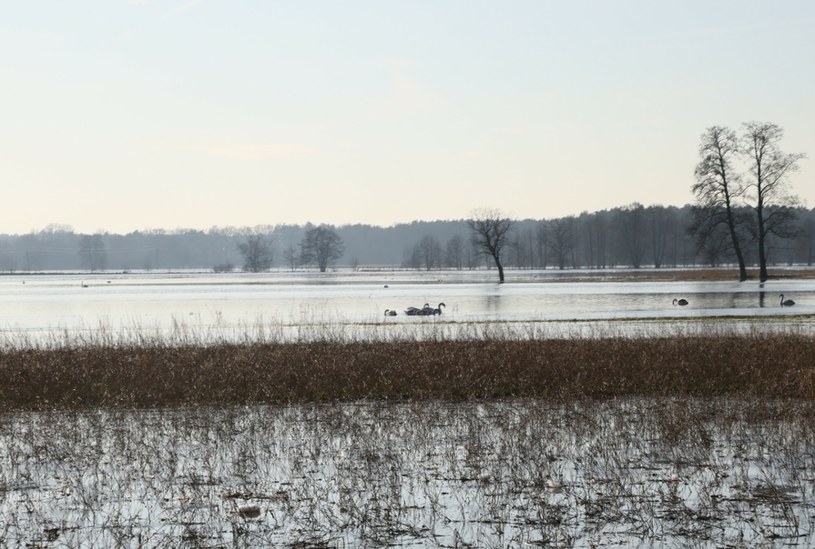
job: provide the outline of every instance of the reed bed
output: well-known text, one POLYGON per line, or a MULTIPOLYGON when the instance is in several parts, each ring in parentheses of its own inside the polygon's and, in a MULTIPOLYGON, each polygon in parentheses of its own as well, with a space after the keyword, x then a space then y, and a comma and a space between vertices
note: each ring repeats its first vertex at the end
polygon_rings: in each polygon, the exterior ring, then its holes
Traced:
POLYGON ((595 399, 674 396, 705 397, 729 396, 771 398, 815 399, 815 337, 800 332, 735 334, 703 329, 666 336, 636 337, 604 336, 567 338, 515 337, 486 330, 467 339, 447 339, 442 332, 433 337, 354 342, 338 336, 287 342, 257 340, 201 342, 182 339, 124 342, 101 336, 91 341, 8 347, 0 350, 0 410, 42 410, 56 408, 199 406, 328 401, 438 399, 451 401, 521 397, 544 399, 595 399))

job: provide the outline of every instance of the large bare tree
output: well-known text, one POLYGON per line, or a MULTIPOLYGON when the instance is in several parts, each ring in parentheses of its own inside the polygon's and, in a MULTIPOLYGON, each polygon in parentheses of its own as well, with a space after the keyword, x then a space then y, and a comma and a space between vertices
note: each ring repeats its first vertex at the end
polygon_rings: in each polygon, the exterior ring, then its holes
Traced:
POLYGON ((245 242, 238 244, 238 249, 244 258, 244 270, 252 272, 260 272, 271 268, 273 258, 272 249, 264 234, 258 232, 248 236, 245 242))
POLYGON ((795 212, 792 208, 798 204, 798 198, 791 192, 788 177, 793 172, 798 169, 798 163, 806 155, 782 153, 779 143, 783 136, 783 129, 776 124, 751 122, 745 124, 745 132, 742 139, 742 151, 749 163, 749 177, 748 192, 755 215, 755 236, 757 240, 760 272, 760 281, 766 281, 768 277, 767 266, 766 239, 770 233, 782 238, 794 237, 795 231, 793 224, 795 212))
POLYGON ((503 266, 501 262, 501 254, 508 240, 508 234, 513 225, 513 220, 506 216, 499 209, 489 208, 481 208, 473 211, 467 223, 472 233, 472 239, 473 243, 480 253, 492 257, 498 270, 500 283, 503 283, 505 279, 503 266))
POLYGON ((329 264, 342 256, 345 248, 341 238, 333 229, 327 226, 319 226, 308 230, 301 242, 301 260, 303 264, 316 264, 321 272, 325 272, 329 264))
POLYGON ((714 236, 721 225, 726 227, 732 249, 736 256, 739 268, 739 281, 747 280, 747 273, 737 227, 737 217, 734 210, 737 200, 743 195, 745 190, 740 177, 733 164, 738 158, 740 151, 739 141, 734 131, 722 126, 713 126, 708 128, 702 136, 699 151, 700 160, 695 169, 696 182, 692 188, 696 198, 696 211, 697 221, 693 229, 701 245, 703 241, 714 236))

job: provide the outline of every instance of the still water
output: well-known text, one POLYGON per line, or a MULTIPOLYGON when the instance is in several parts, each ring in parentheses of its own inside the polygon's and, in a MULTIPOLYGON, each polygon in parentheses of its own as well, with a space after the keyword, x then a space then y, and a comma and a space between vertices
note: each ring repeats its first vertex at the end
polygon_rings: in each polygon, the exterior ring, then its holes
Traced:
POLYGON ((550 327, 597 323, 610 327, 689 321, 725 317, 743 324, 767 323, 811 327, 815 308, 815 280, 787 280, 764 282, 612 282, 596 281, 562 282, 548 272, 527 272, 511 274, 507 284, 494 283, 494 273, 409 272, 216 274, 206 273, 71 274, 7 275, 0 277, 0 333, 6 339, 17 337, 36 338, 68 333, 94 333, 102 329, 114 333, 146 332, 160 334, 181 328, 198 333, 245 334, 268 325, 290 330, 345 327, 354 330, 409 330, 418 326, 534 323, 550 327), (403 314, 408 306, 419 306, 446 303, 439 317, 410 317, 403 314), (794 307, 780 307, 781 293, 797 302, 794 307), (673 298, 685 298, 690 302, 685 308, 672 305, 673 298), (396 317, 384 317, 386 308, 398 311, 396 317))

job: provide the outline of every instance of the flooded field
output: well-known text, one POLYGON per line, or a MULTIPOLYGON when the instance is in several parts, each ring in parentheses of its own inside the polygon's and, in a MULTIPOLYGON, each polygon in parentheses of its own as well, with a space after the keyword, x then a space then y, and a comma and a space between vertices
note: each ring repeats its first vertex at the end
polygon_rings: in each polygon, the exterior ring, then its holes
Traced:
POLYGON ((451 404, 442 402, 384 403, 379 402, 238 408, 2 414, 0 420, 0 537, 7 546, 67 547, 86 546, 205 547, 248 546, 305 547, 478 547, 746 546, 811 545, 815 515, 815 424, 812 405, 742 400, 630 399, 602 402, 550 403, 513 399, 493 402, 451 404))
POLYGON ((62 333, 85 334, 101 330, 121 335, 168 334, 180 330, 235 339, 273 328, 275 337, 293 339, 313 336, 330 326, 351 337, 384 338, 425 329, 428 323, 445 324, 445 336, 467 335, 473 326, 502 324, 554 336, 595 330, 632 332, 691 325, 700 319, 724 318, 743 328, 772 326, 811 326, 815 308, 815 280, 781 280, 764 283, 746 282, 603 281, 603 276, 588 272, 586 281, 562 283, 558 272, 544 271, 513 272, 505 285, 496 284, 491 272, 386 272, 226 274, 136 274, 0 276, 0 336, 10 340, 16 337, 39 338, 62 333), (439 317, 413 317, 404 315, 406 307, 425 305, 445 304, 439 317), (780 307, 781 293, 797 302, 794 307, 780 307), (674 298, 686 298, 690 303, 683 307, 672 305, 674 298), (385 309, 397 310, 397 317, 384 317, 385 309))
POLYGON ((222 275, 196 274, 0 276, 0 363, 6 407, 0 414, 0 547, 447 547, 810 546, 815 540, 815 409, 811 398, 815 377, 811 366, 815 281, 731 282, 562 281, 548 273, 523 273, 501 286, 482 273, 387 273, 222 275), (439 316, 410 317, 403 310, 426 303, 446 305, 439 316), (793 307, 780 307, 781 293, 797 302, 793 307), (684 308, 672 304, 679 296, 690 301, 684 308))

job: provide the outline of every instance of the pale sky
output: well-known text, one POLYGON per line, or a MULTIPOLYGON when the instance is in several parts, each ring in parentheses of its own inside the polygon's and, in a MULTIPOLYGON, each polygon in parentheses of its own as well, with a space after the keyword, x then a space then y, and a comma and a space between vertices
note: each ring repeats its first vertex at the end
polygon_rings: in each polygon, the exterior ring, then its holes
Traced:
POLYGON ((690 201, 700 135, 711 124, 739 128, 744 121, 772 121, 785 128, 784 151, 809 154, 792 180, 795 190, 810 208, 815 202, 815 1, 732 0, 480 1, 409 0, 343 1, 138 0, 4 1, 0 10, 0 233, 23 233, 59 222, 81 232, 243 226, 285 223, 367 223, 385 226, 404 221, 465 218, 475 207, 497 207, 517 218, 549 218, 632 203, 684 205, 690 201))

